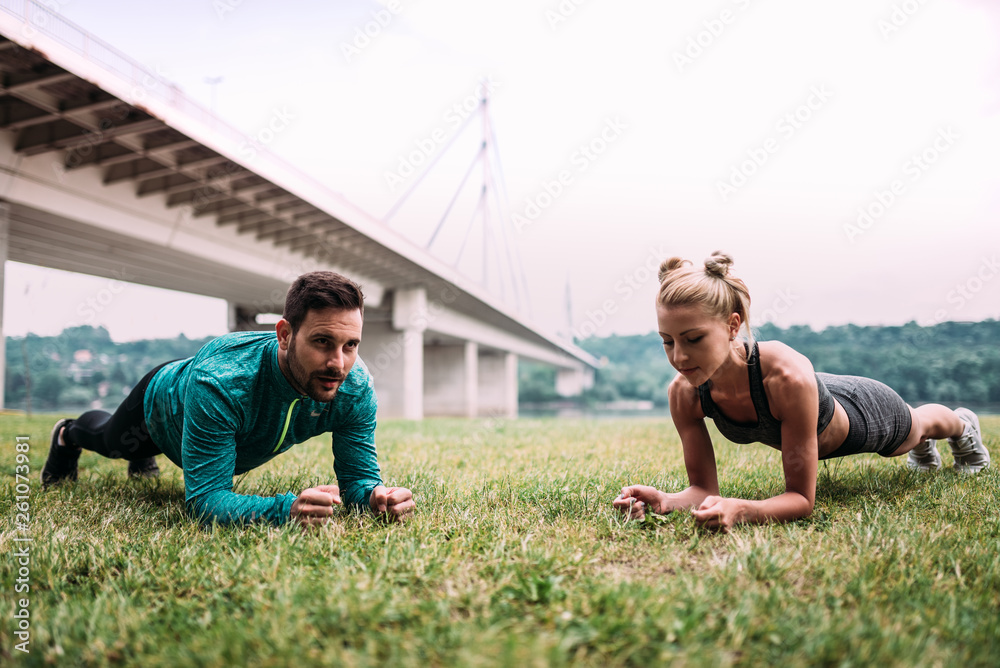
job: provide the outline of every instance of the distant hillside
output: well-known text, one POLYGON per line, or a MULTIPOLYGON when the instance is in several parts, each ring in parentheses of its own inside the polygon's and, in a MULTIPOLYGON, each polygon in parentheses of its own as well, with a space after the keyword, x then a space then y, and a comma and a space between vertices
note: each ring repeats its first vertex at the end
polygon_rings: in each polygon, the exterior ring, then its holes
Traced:
MULTIPOLYGON (((782 329, 767 323, 756 334, 759 340, 781 340, 809 357, 818 371, 873 377, 893 387, 910 403, 932 402, 1000 405, 1000 321, 992 320, 975 323, 947 322, 923 328, 913 323, 895 327, 862 327, 851 325, 827 328, 818 332, 804 326, 782 329)), ((28 408, 35 410, 62 410, 92 407, 116 407, 127 392, 150 368, 164 361, 191 356, 212 337, 196 340, 181 337, 115 344, 105 328, 73 327, 54 337, 8 337, 6 351, 6 405, 10 408, 28 408)), ((595 386, 578 400, 582 403, 602 403, 620 400, 651 401, 660 406, 667 405, 666 388, 674 374, 656 332, 644 335, 596 337, 577 342, 582 348, 607 362, 597 373, 595 386)), ((555 369, 523 362, 520 368, 520 401, 528 403, 556 400, 555 369)))
MULTIPOLYGON (((818 371, 872 377, 893 387, 910 403, 933 402, 983 404, 1000 404, 1000 321, 989 320, 975 323, 947 322, 924 328, 914 323, 891 327, 863 327, 852 325, 830 327, 818 332, 804 325, 783 329, 770 324, 763 325, 755 334, 758 339, 782 341, 807 356, 818 371)), ((651 401, 660 406, 666 406, 666 386, 675 374, 666 358, 660 337, 654 332, 645 335, 596 337, 576 342, 585 350, 608 361, 597 373, 595 387, 582 398, 584 402, 604 402, 622 399, 651 401)), ((521 402, 542 402, 557 399, 554 390, 554 370, 523 363, 521 370, 521 402)))
POLYGON ((80 326, 64 330, 59 336, 45 337, 30 334, 25 337, 6 337, 6 352, 5 404, 9 408, 28 409, 30 388, 30 407, 34 410, 57 410, 92 407, 115 407, 142 376, 156 365, 169 360, 191 356, 212 337, 196 340, 188 339, 182 335, 173 339, 145 340, 115 344, 104 327, 80 326))

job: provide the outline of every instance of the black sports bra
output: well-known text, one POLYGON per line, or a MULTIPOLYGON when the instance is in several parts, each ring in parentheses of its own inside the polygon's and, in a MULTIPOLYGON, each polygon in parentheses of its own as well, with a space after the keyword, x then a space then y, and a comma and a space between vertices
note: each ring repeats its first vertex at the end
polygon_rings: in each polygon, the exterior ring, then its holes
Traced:
MULTIPOLYGON (((760 365, 758 345, 755 341, 752 351, 749 351, 747 363, 750 383, 750 393, 758 419, 755 424, 734 422, 723 414, 712 399, 708 382, 698 387, 701 405, 706 416, 713 419, 721 434, 732 442, 744 444, 758 442, 779 448, 781 444, 781 422, 775 419, 770 411, 763 383, 763 378, 760 365)), ((819 396, 819 412, 817 434, 822 433, 834 416, 835 401, 824 383, 817 374, 816 379, 819 396)))

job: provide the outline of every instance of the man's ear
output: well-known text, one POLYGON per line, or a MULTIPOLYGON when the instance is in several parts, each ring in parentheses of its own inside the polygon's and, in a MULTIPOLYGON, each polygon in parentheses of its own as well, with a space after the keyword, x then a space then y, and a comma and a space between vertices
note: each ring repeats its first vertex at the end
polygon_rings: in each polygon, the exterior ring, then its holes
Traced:
POLYGON ((289 322, 285 319, 281 319, 276 324, 276 332, 280 349, 287 350, 290 341, 293 334, 292 328, 289 322))

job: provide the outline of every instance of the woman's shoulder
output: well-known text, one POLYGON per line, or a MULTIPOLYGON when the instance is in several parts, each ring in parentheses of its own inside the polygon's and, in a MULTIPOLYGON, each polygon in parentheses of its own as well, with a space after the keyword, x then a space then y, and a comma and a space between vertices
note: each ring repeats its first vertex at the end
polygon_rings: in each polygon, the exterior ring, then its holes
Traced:
POLYGON ((782 390, 794 392, 809 387, 815 387, 816 383, 813 365, 807 357, 782 342, 776 341, 758 342, 759 360, 763 381, 769 395, 783 393, 782 390))
POLYGON ((691 384, 679 374, 668 385, 668 399, 671 415, 684 415, 694 419, 701 419, 705 417, 701 405, 699 388, 691 384))

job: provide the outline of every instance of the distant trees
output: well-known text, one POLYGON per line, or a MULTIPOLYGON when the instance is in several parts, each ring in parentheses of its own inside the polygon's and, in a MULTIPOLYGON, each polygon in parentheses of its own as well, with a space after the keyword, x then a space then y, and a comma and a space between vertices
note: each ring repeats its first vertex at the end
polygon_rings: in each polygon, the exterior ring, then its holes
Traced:
POLYGON ((35 386, 35 394, 42 406, 55 409, 59 404, 60 397, 68 387, 69 383, 65 376, 57 369, 53 368, 49 368, 39 377, 35 386))
POLYGON ((1000 321, 988 320, 974 323, 946 322, 930 327, 922 327, 913 322, 894 327, 860 327, 852 325, 830 327, 816 333, 807 327, 778 328, 769 323, 761 327, 757 336, 763 340, 781 340, 810 358, 817 371, 873 377, 894 388, 908 402, 935 402, 1000 403, 1000 321))
POLYGON ((88 407, 95 402, 102 402, 114 408, 137 381, 156 364, 192 355, 212 337, 192 340, 182 337, 115 344, 104 327, 81 326, 66 329, 56 337, 41 337, 31 333, 22 338, 7 337, 6 353, 5 402, 7 407, 25 409, 30 405, 34 409, 50 410, 88 407))
MULTIPOLYGON (((891 327, 837 326, 816 332, 804 325, 783 329, 766 323, 754 334, 761 340, 781 340, 810 358, 817 371, 871 377, 890 385, 909 403, 938 402, 1000 405, 1000 321, 990 320, 973 323, 945 322, 928 328, 912 323, 891 327)), ((181 337, 114 344, 105 328, 85 326, 67 329, 55 338, 33 335, 7 339, 5 391, 7 407, 26 408, 30 388, 32 407, 47 410, 86 407, 97 401, 114 407, 140 378, 156 364, 193 355, 212 337, 196 340, 181 337)), ((667 403, 666 388, 675 374, 667 360, 658 334, 591 338, 578 342, 583 349, 606 362, 596 373, 594 388, 586 391, 580 401, 589 403, 622 400, 645 400, 664 407, 667 403)), ((518 373, 521 402, 542 402, 556 400, 554 368, 523 362, 518 373)))
MULTIPOLYGON (((758 340, 780 340, 810 358, 817 371, 871 377, 888 384, 910 403, 941 402, 945 403, 1000 404, 1000 321, 989 320, 975 323, 946 322, 930 327, 922 327, 913 322, 900 326, 885 327, 837 326, 816 332, 807 326, 795 326, 783 329, 770 324, 763 325, 754 333, 758 340)), ((578 341, 579 346, 607 363, 596 372, 595 386, 583 396, 582 401, 600 402, 622 399, 652 400, 658 407, 667 405, 666 388, 675 374, 666 358, 660 337, 654 332, 647 335, 596 337, 578 341)), ((536 371, 522 375, 522 401, 543 401, 545 396, 543 371, 536 371)))

